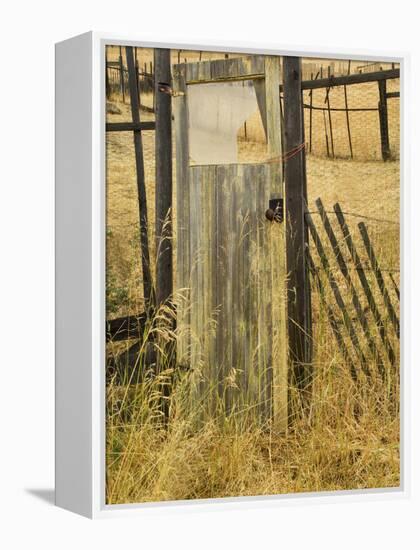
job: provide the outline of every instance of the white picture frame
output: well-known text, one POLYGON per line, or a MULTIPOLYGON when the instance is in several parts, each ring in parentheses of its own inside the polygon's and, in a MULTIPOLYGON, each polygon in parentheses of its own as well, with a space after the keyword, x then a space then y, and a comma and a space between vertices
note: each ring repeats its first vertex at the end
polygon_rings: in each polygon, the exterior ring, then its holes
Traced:
POLYGON ((406 109, 409 58, 407 53, 390 54, 331 49, 313 50, 274 45, 262 45, 256 48, 243 43, 218 42, 202 44, 164 43, 102 33, 90 32, 56 44, 56 449, 56 505, 90 518, 99 518, 132 514, 155 514, 164 508, 173 512, 214 507, 236 509, 299 504, 303 497, 308 503, 405 498, 409 495, 410 480, 408 411, 409 407, 407 341, 408 333, 405 328, 409 313, 405 290, 408 284, 406 231, 409 225, 409 183, 405 144, 409 130, 406 109), (396 62, 400 64, 401 100, 401 191, 402 283, 401 306, 402 336, 401 371, 401 485, 397 488, 233 498, 139 504, 109 505, 105 503, 105 201, 105 45, 176 48, 215 51, 289 55, 396 62))

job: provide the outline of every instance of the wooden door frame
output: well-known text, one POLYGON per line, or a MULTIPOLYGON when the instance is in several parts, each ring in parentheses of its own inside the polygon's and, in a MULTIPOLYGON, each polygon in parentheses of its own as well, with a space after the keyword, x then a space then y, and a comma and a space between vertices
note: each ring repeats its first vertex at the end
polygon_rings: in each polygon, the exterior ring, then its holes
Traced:
MULTIPOLYGON (((175 64, 173 68, 173 106, 177 162, 176 166, 177 194, 176 192, 177 212, 190 211, 190 179, 188 98, 187 94, 188 86, 193 85, 220 82, 231 82, 247 80, 264 83, 265 92, 258 102, 266 133, 269 162, 275 169, 270 171, 272 180, 271 189, 275 189, 274 182, 278 188, 271 198, 284 197, 283 182, 281 115, 279 94, 280 88, 280 58, 276 56, 253 55, 253 56, 175 64)), ((284 334, 282 341, 282 373, 277 381, 274 374, 273 387, 277 387, 275 399, 278 403, 276 428, 284 431, 287 427, 288 388, 287 381, 287 340, 286 304, 284 299, 283 307, 284 311, 281 316, 282 330, 284 334), (284 368, 286 373, 284 378, 284 368)), ((192 260, 188 228, 181 226, 179 214, 177 217, 177 288, 189 289, 190 267, 192 260)), ((177 310, 179 324, 189 326, 191 322, 191 314, 188 304, 188 295, 185 300, 180 300, 177 310)), ((275 252, 281 270, 285 271, 286 258, 285 253, 285 239, 282 231, 281 242, 275 252)), ((178 350, 178 357, 181 365, 188 354, 190 343, 186 338, 178 350)), ((286 289, 280 289, 284 296, 286 289)))

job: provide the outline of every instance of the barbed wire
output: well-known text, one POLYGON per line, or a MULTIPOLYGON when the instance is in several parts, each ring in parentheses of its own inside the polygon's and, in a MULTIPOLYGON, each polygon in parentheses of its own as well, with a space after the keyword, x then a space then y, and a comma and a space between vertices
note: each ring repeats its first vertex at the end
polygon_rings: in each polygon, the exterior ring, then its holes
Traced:
MULTIPOLYGON (((357 213, 344 211, 342 213, 347 216, 373 221, 380 223, 389 223, 398 226, 400 225, 400 222, 393 220, 382 218, 378 218, 357 213)), ((123 224, 119 223, 111 223, 107 225, 107 230, 128 228, 132 227, 139 226, 138 220, 133 222, 123 224)), ((314 214, 321 215, 319 211, 315 210, 307 210, 304 214, 314 214)), ((335 211, 325 210, 325 213, 331 214, 335 214, 335 211)))
MULTIPOLYGON (((349 266, 351 267, 346 266, 346 270, 349 271, 363 271, 361 272, 370 271, 376 271, 376 270, 369 266, 363 266, 357 267, 349 266)), ((390 273, 400 273, 400 268, 390 267, 384 267, 380 266, 380 270, 383 272, 390 273)), ((336 272, 341 272, 341 269, 337 268, 331 268, 330 266, 329 271, 336 272)), ((317 270, 322 271, 325 269, 321 266, 315 266, 317 270)))
MULTIPOLYGON (((393 220, 383 218, 379 218, 363 215, 358 213, 342 211, 343 214, 351 217, 355 217, 372 221, 379 222, 394 224, 399 226, 400 222, 393 220)), ((321 215, 319 211, 307 211, 306 213, 312 214, 316 214, 321 215)), ((334 214, 335 214, 335 211, 325 210, 325 213, 334 214)))

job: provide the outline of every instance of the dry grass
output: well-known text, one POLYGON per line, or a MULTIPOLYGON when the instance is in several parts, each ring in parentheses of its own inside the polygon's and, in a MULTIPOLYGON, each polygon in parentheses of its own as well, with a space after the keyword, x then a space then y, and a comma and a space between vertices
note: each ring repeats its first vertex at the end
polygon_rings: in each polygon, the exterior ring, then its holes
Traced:
MULTIPOLYGON (((338 357, 323 319, 315 327, 315 351, 313 397, 310 411, 295 422, 287 434, 275 432, 270 424, 263 426, 250 423, 246 428, 238 426, 237 418, 224 414, 223 405, 219 406, 219 417, 207 420, 197 428, 198 408, 192 409, 185 405, 189 401, 190 373, 175 377, 173 372, 165 369, 161 375, 131 386, 118 386, 111 382, 107 389, 107 503, 119 503, 293 493, 399 486, 399 432, 398 399, 390 390, 390 386, 398 393, 397 377, 390 373, 388 386, 375 376, 368 382, 362 378, 359 385, 353 382, 348 369, 338 357), (168 399, 169 421, 164 424, 161 409, 163 385, 170 385, 172 396, 168 399)), ((139 362, 145 358, 140 352, 139 362)))
MULTIPOLYGON (((254 495, 376 487, 399 486, 399 448, 398 375, 390 371, 385 383, 374 375, 374 380, 356 385, 351 379, 348 365, 344 365, 335 344, 322 307, 314 298, 314 325, 315 377, 310 414, 298 420, 288 434, 276 434, 270 425, 238 430, 235 420, 227 417, 223 423, 208 420, 200 429, 196 429, 195 414, 184 407, 189 385, 188 373, 174 379, 173 372, 163 372, 160 377, 133 386, 119 386, 111 382, 107 389, 107 500, 112 503, 254 495), (160 406, 162 385, 170 383, 172 391, 169 403, 170 417, 168 425, 163 426, 160 406)), ((365 154, 357 160, 323 158, 324 128, 322 119, 314 120, 314 145, 317 154, 307 156, 309 207, 314 210, 314 200, 320 196, 328 211, 338 201, 344 211, 399 222, 399 160, 385 163, 367 158, 377 158, 378 123, 375 117, 366 116, 357 123, 352 114, 355 146, 365 154)), ((108 318, 143 311, 138 230, 138 211, 133 142, 131 133, 108 133, 107 138, 107 256, 108 318)), ((381 265, 399 269, 399 229, 396 223, 381 223, 370 220, 367 225, 381 265)), ((154 132, 143 132, 151 250, 154 242, 154 132)), ((373 87, 362 97, 357 96, 357 86, 349 97, 350 106, 377 101, 377 90, 373 87)), ((112 121, 130 120, 129 106, 115 99, 123 114, 107 116, 112 121)), ((337 134, 337 154, 346 157, 346 134, 337 134)), ((244 156, 249 148, 254 156, 261 142, 240 142, 244 156)), ((348 217, 350 227, 360 248, 357 225, 361 218, 348 217)), ((335 90, 330 97, 332 105, 341 106, 343 90, 335 90)), ((110 359, 128 344, 110 344, 107 351, 110 359)), ((395 158, 399 135, 391 137, 395 158)), ((314 104, 324 105, 324 96, 314 96, 314 104)), ((154 115, 142 113, 142 120, 150 120, 154 115)), ((398 342, 395 337, 392 342, 398 354, 398 342)), ((151 105, 150 95, 142 101, 151 105)), ((377 366, 372 362, 372 372, 377 373, 377 366)), ((144 361, 144 350, 139 356, 139 361, 144 361)), ((177 337, 166 331, 166 338, 177 337)), ((377 329, 370 318, 372 332, 377 329)), ((319 228, 319 219, 314 215, 319 228)))
MULTIPOLYGON (((174 372, 163 364, 160 376, 128 381, 120 386, 113 380, 107 386, 107 503, 119 503, 261 495, 399 486, 399 408, 398 371, 385 364, 386 376, 384 380, 378 375, 378 365, 372 358, 368 366, 373 376, 369 380, 359 371, 359 384, 351 378, 349 365, 344 363, 337 349, 323 309, 315 292, 313 298, 314 332, 314 383, 310 411, 296 419, 288 433, 277 433, 271 424, 261 425, 251 422, 247 425, 239 421, 240 416, 230 416, 225 412, 223 403, 219 402, 217 415, 202 422, 201 404, 190 407, 191 388, 198 372, 174 372), (162 411, 163 400, 169 411, 169 421, 164 423, 162 411), (169 388, 170 398, 164 397, 163 388, 169 388)), ((176 341, 178 335, 165 328, 161 319, 154 333, 158 343, 176 341)), ((125 344, 108 344, 108 359, 121 360, 121 350, 132 345, 132 341, 125 344)), ((138 355, 139 368, 134 376, 145 370, 147 350, 143 348, 138 355)), ((398 340, 393 336, 392 344, 398 354, 398 340)), ((136 265, 137 257, 132 253, 131 260, 136 265)), ((374 332, 375 326, 371 319, 370 328, 374 332)))

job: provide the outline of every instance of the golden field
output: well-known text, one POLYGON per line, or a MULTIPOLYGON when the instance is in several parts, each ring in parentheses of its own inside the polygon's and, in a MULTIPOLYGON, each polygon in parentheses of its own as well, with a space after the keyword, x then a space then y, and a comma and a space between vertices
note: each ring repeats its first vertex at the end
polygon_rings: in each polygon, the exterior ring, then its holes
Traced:
MULTIPOLYGON (((111 382, 107 389, 107 501, 113 503, 254 495, 378 487, 394 487, 399 485, 399 439, 398 372, 389 368, 386 384, 377 376, 361 385, 354 384, 333 340, 326 316, 314 289, 313 300, 314 330, 314 379, 312 404, 309 412, 294 423, 287 434, 276 433, 270 426, 251 426, 246 430, 239 430, 234 419, 226 418, 224 423, 209 421, 199 430, 194 429, 193 419, 184 411, 185 396, 188 391, 188 374, 176 379, 171 371, 142 384, 121 387, 111 382), (159 403, 161 387, 169 383, 172 390, 168 405, 170 412, 168 424, 163 425, 159 403)), ((336 160, 325 156, 325 134, 322 114, 313 117, 313 154, 307 154, 308 199, 310 212, 315 210, 314 200, 320 196, 328 212, 337 201, 344 211, 387 221, 365 220, 356 216, 347 218, 357 245, 362 250, 357 228, 358 221, 365 221, 381 266, 395 270, 394 279, 399 283, 399 160, 398 100, 389 100, 391 148, 394 160, 385 163, 379 160, 379 125, 376 112, 350 113, 355 161, 348 159, 347 127, 335 113, 334 130, 336 160)), ((107 133, 107 305, 109 318, 137 313, 143 310, 138 227, 138 210, 133 138, 130 132, 107 133)), ((154 131, 144 131, 143 138, 152 266, 154 262, 154 131)), ((347 87, 349 106, 374 106, 377 101, 377 86, 365 85, 347 87)), ((247 127, 248 142, 239 136, 240 149, 245 159, 247 148, 253 153, 265 147, 250 123, 247 127)), ((107 121, 126 121, 131 119, 129 104, 123 104, 118 94, 110 99, 121 109, 121 114, 108 116, 107 121)), ((331 107, 343 107, 343 89, 330 91, 331 107)), ((108 359, 115 356, 129 343, 108 344, 108 359)), ((324 105, 325 90, 314 92, 313 105, 324 105)), ((151 53, 139 51, 142 62, 152 60, 151 53)), ((153 113, 140 112, 142 120, 153 120, 153 113)), ((111 48, 108 59, 116 59, 118 48, 111 48)), ((191 52, 181 52, 181 59, 193 60, 191 52)), ((308 141, 308 110, 305 114, 306 143, 308 141)), ((150 106, 153 100, 149 94, 141 102, 150 106)), ((146 350, 140 349, 139 362, 144 360, 146 350)), ((377 366, 371 359, 370 369, 376 373, 377 366)), ((176 335, 168 331, 166 339, 176 339, 176 335)), ((398 351, 398 341, 393 337, 392 344, 398 351)), ((388 90, 399 89, 393 81, 388 90)), ((312 214, 320 230, 318 215, 312 214)), ((178 52, 173 52, 173 61, 177 62, 178 52)), ((174 151, 174 194, 176 193, 174 151)), ((310 103, 305 92, 304 103, 310 103)), ((399 307, 393 294, 394 307, 399 307)))

